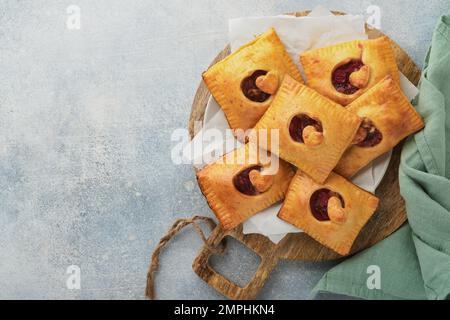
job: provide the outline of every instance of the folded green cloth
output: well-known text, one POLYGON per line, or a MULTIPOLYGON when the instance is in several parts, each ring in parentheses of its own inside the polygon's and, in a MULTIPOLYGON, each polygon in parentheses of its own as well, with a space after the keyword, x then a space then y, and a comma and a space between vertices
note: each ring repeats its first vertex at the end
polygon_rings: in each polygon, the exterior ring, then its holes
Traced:
POLYGON ((392 235, 374 246, 346 260, 332 269, 322 278, 313 291, 313 295, 325 291, 369 299, 450 299, 450 121, 450 15, 441 17, 433 35, 432 43, 427 55, 420 83, 420 93, 414 102, 417 110, 423 117, 426 125, 424 129, 408 139, 403 148, 399 174, 401 195, 405 198, 409 224, 405 225, 392 235), (373 277, 378 275, 379 270, 379 286, 373 277))

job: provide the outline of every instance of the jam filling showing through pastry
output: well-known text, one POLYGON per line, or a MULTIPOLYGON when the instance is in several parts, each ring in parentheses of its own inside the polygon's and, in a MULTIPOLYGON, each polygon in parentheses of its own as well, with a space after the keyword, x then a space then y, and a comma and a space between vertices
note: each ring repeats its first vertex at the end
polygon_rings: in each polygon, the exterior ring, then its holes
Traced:
POLYGON ((257 79, 263 76, 266 76, 268 72, 263 70, 256 70, 249 76, 243 79, 241 83, 241 89, 246 98, 252 101, 261 103, 267 100, 272 94, 262 91, 257 85, 257 79))
POLYGON ((357 59, 353 59, 348 62, 343 64, 339 66, 333 71, 332 76, 332 83, 336 90, 341 93, 345 94, 350 95, 354 93, 367 84, 368 78, 368 67, 363 68, 364 66, 363 62, 357 59), (359 75, 357 73, 361 68, 364 74, 359 75), (352 78, 352 74, 354 74, 358 77, 353 76, 352 78))
POLYGON ((274 178, 273 175, 265 174, 267 175, 262 174, 263 167, 259 165, 256 165, 245 169, 238 173, 233 179, 233 183, 236 189, 240 192, 244 194, 252 196, 257 195, 266 191, 272 186, 274 178))
POLYGON ((323 128, 321 122, 304 114, 300 114, 293 117, 290 123, 289 128, 289 132, 292 139, 297 142, 304 143, 310 146, 317 145, 321 143, 323 139, 323 128))
POLYGON ((381 132, 379 131, 371 120, 367 118, 364 118, 352 142, 355 145, 361 147, 373 147, 380 143, 383 137, 381 132))
POLYGON ((326 221, 330 220, 330 216, 332 221, 342 221, 345 217, 345 213, 343 209, 345 205, 344 201, 341 195, 338 193, 325 188, 317 190, 311 195, 310 202, 310 206, 311 212, 315 218, 319 221, 326 221))

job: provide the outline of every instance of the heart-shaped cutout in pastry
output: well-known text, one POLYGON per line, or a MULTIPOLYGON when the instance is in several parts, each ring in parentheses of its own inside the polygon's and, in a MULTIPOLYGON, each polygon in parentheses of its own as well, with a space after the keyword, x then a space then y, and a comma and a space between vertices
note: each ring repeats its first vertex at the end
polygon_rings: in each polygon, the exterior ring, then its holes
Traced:
POLYGON ((258 192, 262 193, 266 191, 273 185, 274 181, 274 176, 270 174, 263 174, 261 171, 257 170, 254 170, 250 171, 249 176, 250 181, 255 188, 258 192))
POLYGON ((278 89, 279 85, 279 80, 277 74, 271 71, 270 71, 265 75, 259 76, 256 80, 255 85, 262 91, 269 94, 275 94, 278 89))
POLYGON ((381 132, 369 118, 364 118, 354 138, 352 143, 357 146, 362 147, 373 147, 379 144, 383 140, 383 136, 381 132))
POLYGON ((352 141, 352 144, 358 144, 365 140, 367 136, 367 130, 361 126, 360 126, 357 131, 352 141))
POLYGON ((346 217, 344 207, 345 206, 344 201, 342 197, 339 193, 333 191, 326 188, 316 190, 311 196, 310 199, 310 209, 313 216, 319 221, 326 221, 331 220, 337 222, 341 221, 345 221, 346 217))
POLYGON ((249 75, 244 78, 241 83, 241 88, 242 92, 245 96, 247 98, 252 101, 260 103, 264 102, 270 98, 270 94, 263 91, 256 85, 256 81, 259 77, 267 75, 267 71, 263 70, 256 70, 249 75))
POLYGON ((366 87, 369 81, 370 75, 370 70, 369 66, 365 65, 358 70, 350 74, 349 79, 349 83, 355 87, 361 89, 366 87))
POLYGON ((317 119, 311 117, 305 114, 300 114, 293 117, 289 125, 289 132, 292 139, 297 142, 304 143, 309 146, 315 146, 323 142, 323 128, 321 122, 317 119))
MULTIPOLYGON (((354 93, 360 89, 360 88, 354 85, 350 82, 350 78, 352 74, 358 71, 364 67, 364 63, 359 59, 348 59, 336 67, 332 74, 331 80, 333 85, 338 92, 349 95, 354 93)), ((355 77, 354 82, 358 77, 358 73, 355 77)), ((365 74, 367 70, 362 73, 365 74)), ((360 74, 360 78, 362 77, 360 74)))
POLYGON ((316 146, 321 144, 323 140, 323 134, 320 130, 319 132, 316 127, 312 125, 307 125, 303 130, 302 135, 304 143, 308 146, 316 146))
POLYGON ((335 196, 332 196, 328 201, 327 207, 328 213, 330 220, 337 223, 341 223, 345 222, 347 218, 345 210, 342 205, 342 200, 335 196))
POLYGON ((257 171, 258 171, 262 168, 259 166, 253 166, 243 170, 236 174, 233 178, 233 183, 235 188, 240 192, 244 194, 252 196, 258 194, 258 192, 249 178, 250 172, 257 171))

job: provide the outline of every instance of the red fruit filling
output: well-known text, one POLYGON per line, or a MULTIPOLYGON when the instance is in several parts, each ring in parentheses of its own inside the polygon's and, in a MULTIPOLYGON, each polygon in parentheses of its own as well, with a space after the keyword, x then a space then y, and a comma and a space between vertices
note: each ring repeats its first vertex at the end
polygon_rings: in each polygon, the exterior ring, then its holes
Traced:
POLYGON ((239 172, 233 179, 233 183, 236 189, 240 192, 247 195, 255 195, 259 193, 251 182, 249 177, 249 173, 253 170, 256 170, 261 171, 261 166, 252 166, 239 172))
POLYGON ((294 116, 291 121, 289 127, 289 132, 291 137, 294 141, 302 143, 304 142, 303 137, 303 131, 305 127, 310 126, 314 126, 317 131, 319 132, 323 132, 323 130, 321 122, 308 116, 305 114, 299 114, 301 115, 294 116))
POLYGON ((267 74, 267 71, 261 70, 256 70, 249 76, 243 79, 241 83, 241 89, 244 95, 250 100, 256 102, 263 102, 270 98, 270 94, 264 92, 259 89, 256 85, 256 79, 259 77, 267 74))
POLYGON ((338 67, 333 71, 332 76, 332 83, 335 88, 338 92, 350 95, 354 93, 359 89, 351 84, 349 78, 350 78, 350 74, 354 72, 359 70, 364 65, 362 61, 354 59, 349 62, 338 67))
POLYGON ((383 137, 381 132, 376 128, 374 124, 370 119, 364 118, 360 126, 360 130, 362 129, 366 131, 365 139, 359 142, 355 144, 358 146, 361 147, 373 147, 380 143, 381 142, 383 137))
POLYGON ((328 213, 328 202, 331 197, 335 197, 339 198, 343 207, 345 206, 344 201, 341 195, 335 192, 325 188, 323 188, 318 190, 313 193, 310 199, 310 206, 311 212, 316 219, 320 221, 326 221, 330 220, 328 213))

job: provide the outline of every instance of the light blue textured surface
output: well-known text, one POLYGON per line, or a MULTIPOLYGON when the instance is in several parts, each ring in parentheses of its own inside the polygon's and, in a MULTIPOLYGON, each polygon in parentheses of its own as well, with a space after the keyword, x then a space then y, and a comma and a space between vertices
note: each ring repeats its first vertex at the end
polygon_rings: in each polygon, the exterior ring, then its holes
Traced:
MULTIPOLYGON (((422 65, 436 19, 450 8, 450 1, 293 1, 243 1, 179 0, 156 1, 80 0, 51 2, 42 0, 28 1, 2 0, 0 8, 0 298, 142 298, 149 256, 155 244, 176 218, 211 213, 197 186, 192 167, 173 165, 170 158, 171 134, 174 129, 186 127, 194 94, 202 73, 227 41, 227 20, 232 17, 276 14, 309 9, 320 3, 333 9, 362 14, 371 3, 381 7, 382 29, 408 52, 416 63, 422 65), (65 268, 73 264, 81 266, 81 290, 67 290, 65 268), (71 4, 81 7, 81 30, 66 29, 67 7, 71 4)), ((161 257, 161 269, 156 277, 159 298, 188 299, 222 298, 191 271, 191 264, 201 244, 196 234, 191 229, 177 236, 161 257)), ((259 298, 301 299, 308 297, 311 288, 332 263, 283 262, 277 267, 259 298)), ((250 270, 251 259, 235 270, 250 270)))

